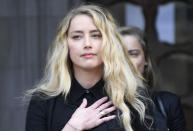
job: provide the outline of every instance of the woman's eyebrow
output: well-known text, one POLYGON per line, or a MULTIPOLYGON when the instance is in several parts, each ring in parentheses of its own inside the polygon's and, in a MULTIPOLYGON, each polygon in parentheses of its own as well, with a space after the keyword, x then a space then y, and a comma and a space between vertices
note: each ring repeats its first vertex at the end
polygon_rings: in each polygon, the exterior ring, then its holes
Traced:
POLYGON ((75 33, 82 33, 84 32, 80 30, 76 30, 69 33, 72 33, 70 34, 75 33))
POLYGON ((89 31, 92 33, 99 32, 99 33, 101 32, 97 29, 89 31))
MULTIPOLYGON (((77 33, 82 33, 84 32, 80 30, 76 30, 71 32, 70 33, 70 34, 77 33)), ((95 29, 88 32, 93 33, 98 32, 96 33, 100 32, 99 33, 101 32, 97 29, 95 29)))

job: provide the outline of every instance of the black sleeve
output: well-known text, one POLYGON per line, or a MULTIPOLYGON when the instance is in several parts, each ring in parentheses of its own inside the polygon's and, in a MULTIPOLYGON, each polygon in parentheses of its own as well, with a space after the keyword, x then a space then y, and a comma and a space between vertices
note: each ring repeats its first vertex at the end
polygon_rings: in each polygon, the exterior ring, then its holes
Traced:
POLYGON ((46 120, 46 100, 44 100, 40 98, 37 96, 33 96, 29 104, 27 112, 26 120, 26 124, 25 131, 44 131, 48 130, 45 128, 47 127, 46 120))
POLYGON ((167 92, 162 92, 160 95, 162 98, 165 109, 166 107, 166 111, 168 118, 168 127, 170 130, 171 131, 187 131, 185 121, 183 110, 181 104, 180 99, 177 95, 167 92))

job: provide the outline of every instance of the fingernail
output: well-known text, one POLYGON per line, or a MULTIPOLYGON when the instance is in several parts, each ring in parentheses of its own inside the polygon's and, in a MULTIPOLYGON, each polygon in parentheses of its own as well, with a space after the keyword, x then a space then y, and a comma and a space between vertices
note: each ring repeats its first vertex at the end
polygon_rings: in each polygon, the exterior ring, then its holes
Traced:
POLYGON ((111 116, 115 118, 116 118, 116 115, 111 116))
POLYGON ((108 99, 107 95, 106 97, 105 95, 104 99, 108 99))

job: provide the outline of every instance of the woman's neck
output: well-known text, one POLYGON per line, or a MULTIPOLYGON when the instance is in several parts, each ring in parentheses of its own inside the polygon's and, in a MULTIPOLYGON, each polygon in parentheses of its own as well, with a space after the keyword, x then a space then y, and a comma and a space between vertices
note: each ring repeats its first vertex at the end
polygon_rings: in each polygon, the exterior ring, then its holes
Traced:
POLYGON ((77 70, 75 68, 74 73, 74 75, 76 79, 80 84, 83 88, 88 89, 95 85, 102 77, 103 72, 102 69, 94 70, 95 69, 91 70, 79 70, 81 69, 77 70))

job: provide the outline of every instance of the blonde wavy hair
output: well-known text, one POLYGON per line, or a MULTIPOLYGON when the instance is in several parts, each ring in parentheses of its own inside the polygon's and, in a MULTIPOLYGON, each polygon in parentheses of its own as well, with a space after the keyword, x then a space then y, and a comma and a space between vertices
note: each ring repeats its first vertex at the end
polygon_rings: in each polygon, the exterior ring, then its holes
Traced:
POLYGON ((124 127, 126 131, 133 131, 131 124, 131 117, 130 110, 126 103, 130 103, 137 111, 139 114, 141 122, 145 120, 145 103, 142 101, 146 98, 139 92, 138 88, 143 88, 139 73, 137 71, 131 62, 128 55, 127 51, 117 27, 113 18, 109 12, 103 8, 95 5, 82 5, 70 11, 62 21, 59 26, 57 34, 49 51, 47 63, 44 76, 40 82, 35 89, 31 90, 27 93, 32 94, 36 92, 40 92, 45 94, 49 96, 56 96, 63 93, 65 100, 70 90, 73 71, 72 68, 72 63, 69 57, 68 47, 67 40, 67 35, 71 20, 76 16, 82 14, 90 16, 93 20, 96 26, 101 32, 103 41, 102 46, 101 56, 103 61, 104 67, 104 72, 103 77, 105 81, 105 88, 109 97, 113 102, 113 103, 121 112, 119 115, 120 122, 124 127))

